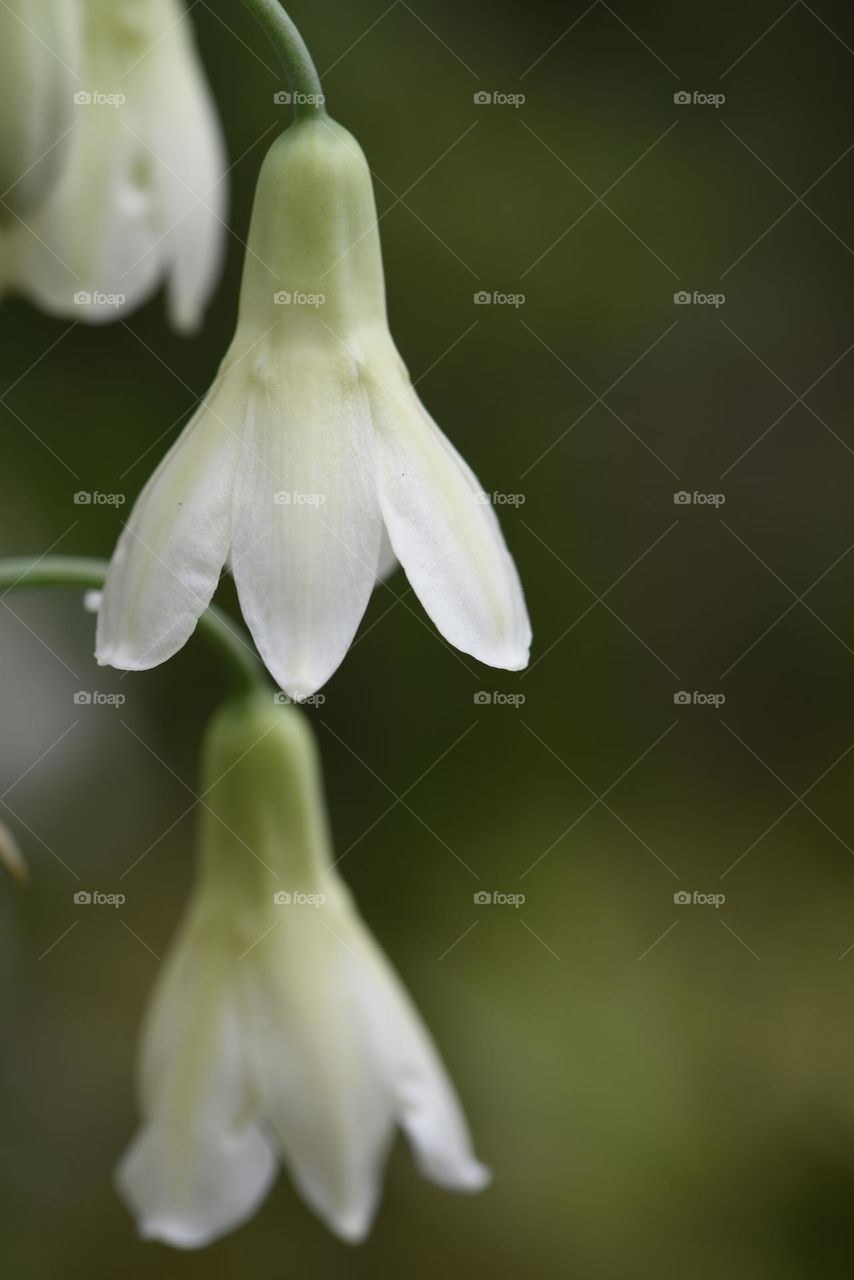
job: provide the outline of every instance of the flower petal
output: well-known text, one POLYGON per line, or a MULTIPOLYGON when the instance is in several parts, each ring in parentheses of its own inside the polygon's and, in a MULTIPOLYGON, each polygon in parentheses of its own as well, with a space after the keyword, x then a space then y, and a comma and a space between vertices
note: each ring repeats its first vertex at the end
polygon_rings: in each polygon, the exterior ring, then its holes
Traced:
POLYGON ((368 1234, 380 1199, 382 1170, 394 1134, 393 1101, 352 990, 360 981, 361 960, 342 940, 343 930, 334 907, 297 906, 282 909, 287 916, 276 933, 247 958, 242 998, 249 1011, 249 1043, 262 1110, 281 1144, 283 1161, 304 1198, 335 1233, 353 1243, 368 1234))
POLYGON ((348 944, 364 958, 364 978, 357 993, 379 1049, 385 1076, 394 1095, 396 1116, 412 1147, 419 1170, 428 1179, 449 1189, 472 1192, 483 1189, 491 1179, 491 1171, 476 1159, 462 1108, 429 1032, 394 969, 361 920, 355 918, 348 944))
POLYGON ((250 396, 249 417, 235 488, 231 563, 244 616, 268 669, 284 691, 296 699, 308 697, 329 679, 347 652, 369 600, 378 563, 381 525, 373 475, 373 438, 368 407, 351 362, 333 348, 297 351, 287 360, 276 348, 264 352, 250 396))
POLYGON ((149 251, 155 259, 167 259, 169 316, 176 327, 187 332, 197 328, 221 269, 226 229, 227 193, 225 147, 217 112, 196 50, 189 13, 176 14, 153 55, 138 61, 129 77, 131 90, 147 104, 150 136, 146 140, 151 152, 152 180, 157 190, 157 231, 149 251), (176 116, 180 121, 180 130, 175 127, 176 116))
POLYGON ((144 1124, 116 1171, 118 1188, 135 1216, 141 1236, 185 1248, 202 1247, 249 1219, 268 1190, 277 1170, 276 1158, 257 1124, 249 1082, 243 1026, 229 978, 235 959, 211 942, 197 950, 188 936, 167 964, 162 985, 155 996, 146 1033, 142 1077, 144 1124))
POLYGON ((380 366, 381 377, 370 378, 371 409, 378 439, 379 490, 382 513, 395 552, 426 611, 444 637, 461 650, 495 667, 517 670, 527 665, 531 633, 521 585, 494 513, 475 476, 429 416, 405 376, 404 369, 383 360, 380 366))
POLYGON ((168 659, 187 642, 217 585, 229 545, 233 474, 240 443, 231 426, 239 423, 237 402, 224 380, 202 405, 149 480, 136 503, 114 553, 104 590, 97 630, 96 656, 99 664, 134 670, 148 669, 168 659))

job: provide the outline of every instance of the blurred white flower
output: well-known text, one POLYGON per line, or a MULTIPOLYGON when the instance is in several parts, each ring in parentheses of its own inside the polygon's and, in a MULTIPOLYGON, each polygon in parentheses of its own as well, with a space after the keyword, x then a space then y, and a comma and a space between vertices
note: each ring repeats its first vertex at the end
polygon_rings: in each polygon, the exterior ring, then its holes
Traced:
POLYGON ((30 878, 27 864, 14 836, 11 831, 4 823, 0 821, 0 865, 16 880, 20 883, 24 883, 30 878))
POLYGON ((531 632, 518 575, 479 482, 422 406, 388 330, 379 235, 369 169, 359 146, 347 131, 323 116, 295 122, 274 144, 261 170, 250 231, 236 335, 211 390, 140 496, 114 554, 99 621, 97 660, 125 669, 147 669, 171 657, 190 637, 228 559, 248 626, 266 664, 281 688, 298 699, 315 692, 338 667, 354 637, 375 582, 398 558, 426 611, 448 642, 490 665, 517 671, 527 663, 531 632))
POLYGON ((0 226, 6 229, 44 200, 58 179, 68 155, 74 121, 74 95, 79 57, 80 14, 78 0, 5 0, 0 7, 0 226))
MULTIPOLYGON (((67 136, 63 166, 46 197, 2 236, 0 277, 3 290, 20 292, 54 314, 92 323, 112 321, 143 304, 161 284, 166 284, 170 319, 181 330, 196 328, 219 274, 222 260, 226 193, 224 147, 217 115, 194 45, 190 21, 182 0, 79 0, 82 36, 73 89, 63 79, 63 119, 70 111, 71 131, 67 136)), ((23 105, 33 110, 37 90, 33 84, 23 105)), ((55 64, 61 61, 55 49, 50 49, 55 64)))
POLYGON ((462 1111, 432 1041, 404 989, 365 926, 331 862, 314 745, 302 713, 257 694, 219 711, 208 735, 205 753, 200 865, 192 903, 174 949, 164 963, 145 1031, 141 1075, 142 1127, 119 1167, 118 1184, 143 1236, 187 1248, 203 1246, 251 1217, 269 1188, 281 1160, 307 1203, 342 1237, 355 1242, 367 1234, 380 1199, 383 1168, 398 1125, 405 1131, 422 1174, 447 1188, 473 1192, 485 1186, 490 1174, 474 1157, 462 1111))

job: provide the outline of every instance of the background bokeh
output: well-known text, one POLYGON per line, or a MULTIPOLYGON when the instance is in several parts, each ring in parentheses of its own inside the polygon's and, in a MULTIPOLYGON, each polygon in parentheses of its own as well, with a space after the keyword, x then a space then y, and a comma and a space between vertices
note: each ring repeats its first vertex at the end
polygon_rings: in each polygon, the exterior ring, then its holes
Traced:
MULTIPOLYGON (((400 573, 374 597, 359 640, 315 711, 336 845, 363 912, 417 999, 448 1061, 494 1184, 480 1198, 454 1198, 418 1180, 405 1149, 391 1159, 383 1206, 369 1243, 354 1249, 331 1239, 282 1179, 253 1223, 199 1255, 139 1244, 109 1177, 135 1123, 132 1075, 140 1015, 186 898, 191 872, 199 737, 221 691, 221 671, 198 638, 164 669, 126 678, 92 664, 92 625, 75 593, 6 596, 0 614, 0 811, 33 865, 26 893, 0 882, 0 1226, 5 1274, 26 1280, 73 1277, 457 1276, 812 1280, 851 1273, 854 1181, 854 478, 853 12, 842 3, 607 4, 440 0, 292 3, 324 78, 330 110, 359 136, 376 175, 393 331, 428 406, 492 492, 525 500, 502 503, 502 522, 526 586, 536 636, 531 667, 520 676, 483 669, 440 643, 400 573), (79 886, 127 894, 122 911, 74 906, 79 886), (125 694, 122 709, 73 704, 78 688, 125 694), (524 906, 476 905, 476 892, 525 893, 524 906), (725 295, 721 304, 674 304, 677 290, 725 295), (479 291, 524 295, 523 305, 474 303, 479 291), (475 93, 525 94, 524 105, 475 103, 475 93), (674 102, 675 92, 726 97, 724 103, 674 102), (675 504, 676 491, 726 499, 675 504)), ((231 333, 252 190, 266 143, 282 120, 274 58, 239 4, 196 0, 192 14, 235 161, 228 266, 201 336, 186 341, 168 331, 160 297, 125 323, 95 330, 48 319, 18 301, 0 311, 3 408, 1 553, 110 554, 122 512, 72 503, 78 488, 134 496, 212 378, 231 333)))

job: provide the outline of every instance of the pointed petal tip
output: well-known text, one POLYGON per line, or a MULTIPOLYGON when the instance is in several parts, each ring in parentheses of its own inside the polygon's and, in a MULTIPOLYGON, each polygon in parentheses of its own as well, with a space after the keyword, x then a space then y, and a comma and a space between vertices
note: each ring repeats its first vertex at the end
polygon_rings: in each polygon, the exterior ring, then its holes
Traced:
POLYGON ((357 1245, 365 1243, 373 1224, 374 1212, 373 1207, 368 1213, 362 1212, 357 1212, 341 1215, 334 1219, 327 1220, 330 1228, 339 1239, 348 1244, 357 1245))
POLYGON ((95 653, 96 664, 101 667, 112 667, 119 670, 130 671, 141 671, 151 669, 159 663, 160 658, 150 661, 121 649, 117 646, 97 645, 95 653))
POLYGON ((472 1155, 462 1160, 452 1160, 444 1161, 435 1158, 416 1160, 421 1174, 430 1181, 447 1190, 467 1194, 477 1193, 485 1189, 493 1180, 493 1172, 488 1166, 484 1165, 472 1155))
POLYGON ((202 1249, 211 1243, 215 1237, 213 1233, 201 1233, 179 1220, 164 1218, 154 1218, 141 1221, 137 1224, 137 1235, 142 1242, 155 1242, 186 1250, 202 1249))

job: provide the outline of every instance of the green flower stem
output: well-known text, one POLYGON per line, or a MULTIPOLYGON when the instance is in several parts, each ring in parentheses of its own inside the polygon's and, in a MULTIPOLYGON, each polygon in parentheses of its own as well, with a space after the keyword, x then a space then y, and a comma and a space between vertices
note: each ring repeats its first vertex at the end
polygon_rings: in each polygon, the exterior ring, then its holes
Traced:
POLYGON ((318 73, 307 47, 295 24, 277 0, 242 0, 246 7, 252 14, 271 40, 288 76, 296 118, 301 118, 325 114, 324 98, 318 73))
MULTIPOLYGON (((0 559, 0 591, 43 588, 69 587, 96 589, 103 587, 109 562, 93 559, 56 556, 46 556, 39 558, 0 559)), ((199 618, 199 630, 229 667, 236 691, 258 691, 268 688, 263 666, 244 640, 233 628, 226 614, 214 605, 199 618)))

